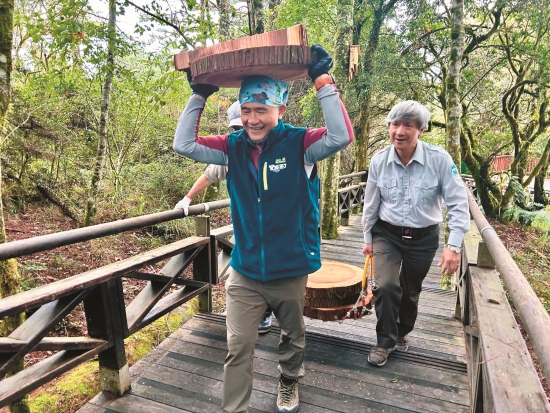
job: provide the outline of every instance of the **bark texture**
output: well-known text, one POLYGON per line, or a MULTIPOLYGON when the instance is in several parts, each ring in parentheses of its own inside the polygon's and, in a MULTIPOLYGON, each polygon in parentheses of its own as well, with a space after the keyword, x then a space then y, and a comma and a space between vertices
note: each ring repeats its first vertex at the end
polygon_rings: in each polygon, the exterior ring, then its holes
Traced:
POLYGON ((84 218, 84 226, 93 225, 96 212, 96 203, 99 183, 101 180, 104 168, 107 144, 108 122, 110 99, 113 78, 114 66, 114 59, 116 28, 116 5, 115 0, 109 0, 109 7, 108 36, 108 48, 105 79, 102 92, 101 109, 98 136, 98 147, 93 169, 89 195, 84 218))
POLYGON ((461 127, 460 120, 462 112, 460 91, 459 84, 461 72, 462 58, 464 47, 464 30, 463 23, 464 5, 463 0, 453 0, 451 8, 451 38, 449 60, 446 81, 446 148, 458 168, 461 164, 461 158, 460 137, 461 127))
MULTIPOLYGON (((12 58, 11 53, 13 41, 13 22, 14 0, 0 0, 0 145, 4 143, 4 126, 10 103, 10 85, 12 65, 12 58)), ((0 262, 0 299, 17 293, 21 291, 17 262, 14 258, 0 262)), ((25 313, 8 317, 0 321, 0 336, 7 337, 25 321, 25 313)), ((7 243, 2 197, 2 173, 0 164, 0 243, 7 243)), ((26 396, 10 404, 9 408, 11 413, 30 413, 26 396)), ((23 358, 6 376, 12 375, 24 369, 23 358)))

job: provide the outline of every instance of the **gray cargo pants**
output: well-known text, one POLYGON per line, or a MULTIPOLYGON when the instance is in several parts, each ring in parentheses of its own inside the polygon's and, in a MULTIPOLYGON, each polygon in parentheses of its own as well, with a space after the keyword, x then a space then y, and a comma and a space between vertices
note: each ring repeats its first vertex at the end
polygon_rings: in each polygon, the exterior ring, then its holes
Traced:
POLYGON ((268 282, 257 281, 243 275, 231 268, 229 277, 225 284, 227 316, 226 315, 228 354, 225 360, 222 407, 225 412, 246 412, 252 392, 253 360, 254 347, 258 334, 258 325, 268 306, 273 310, 281 330, 280 340, 278 346, 279 368, 283 375, 289 378, 300 379, 304 376, 305 324, 303 318, 303 312, 305 301, 305 289, 308 277, 304 276, 286 278, 268 282))

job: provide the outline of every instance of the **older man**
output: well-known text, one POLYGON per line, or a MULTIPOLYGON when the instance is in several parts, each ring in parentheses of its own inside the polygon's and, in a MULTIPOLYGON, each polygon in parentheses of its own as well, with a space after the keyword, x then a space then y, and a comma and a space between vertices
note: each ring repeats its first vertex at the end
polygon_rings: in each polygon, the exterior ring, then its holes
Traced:
POLYGON ((376 299, 375 307, 377 318, 377 345, 368 354, 368 363, 377 366, 384 366, 391 352, 396 348, 406 351, 408 347, 407 334, 413 330, 418 310, 418 302, 423 280, 426 276, 439 245, 439 225, 442 221, 441 204, 445 201, 448 213, 450 233, 439 264, 444 274, 452 274, 458 269, 461 247, 464 235, 469 229, 469 216, 466 192, 457 169, 448 153, 442 149, 423 142, 419 138, 428 126, 430 114, 427 108, 415 101, 406 101, 393 106, 387 117, 391 145, 375 155, 372 159, 369 171, 362 222, 364 233, 363 254, 374 254, 375 272, 375 286, 372 291, 376 299))
POLYGON ((258 323, 268 306, 273 310, 281 328, 281 335, 278 349, 280 374, 278 383, 277 412, 285 413, 296 412, 299 406, 297 381, 304 376, 305 325, 302 316, 308 274, 320 269, 320 240, 318 231, 319 215, 318 207, 319 185, 315 163, 345 148, 353 139, 351 124, 329 71, 333 61, 321 46, 315 44, 312 48, 317 54, 318 62, 309 69, 309 74, 315 85, 327 126, 319 129, 294 127, 282 122, 288 95, 288 86, 285 82, 265 76, 254 76, 243 80, 240 91, 241 115, 244 130, 225 135, 197 137, 200 116, 206 98, 217 90, 215 86, 190 84, 194 92, 181 117, 175 135, 174 150, 197 161, 228 166, 227 184, 231 202, 231 210, 235 239, 235 247, 232 254, 230 275, 226 283, 227 301, 227 331, 228 353, 224 365, 223 409, 227 412, 243 412, 247 410, 252 390, 252 362, 258 323))

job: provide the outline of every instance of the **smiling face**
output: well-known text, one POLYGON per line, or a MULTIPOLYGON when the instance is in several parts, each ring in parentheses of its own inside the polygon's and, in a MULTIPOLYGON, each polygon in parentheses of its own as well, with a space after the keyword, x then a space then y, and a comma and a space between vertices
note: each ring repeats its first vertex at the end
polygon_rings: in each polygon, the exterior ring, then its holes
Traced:
POLYGON ((405 156, 405 158, 410 158, 413 154, 423 130, 419 128, 416 121, 412 120, 400 121, 389 122, 389 134, 390 140, 398 153, 405 156))
POLYGON ((241 119, 244 128, 251 140, 258 141, 266 137, 270 130, 276 126, 286 110, 286 106, 272 107, 264 104, 252 102, 248 102, 241 106, 241 119))

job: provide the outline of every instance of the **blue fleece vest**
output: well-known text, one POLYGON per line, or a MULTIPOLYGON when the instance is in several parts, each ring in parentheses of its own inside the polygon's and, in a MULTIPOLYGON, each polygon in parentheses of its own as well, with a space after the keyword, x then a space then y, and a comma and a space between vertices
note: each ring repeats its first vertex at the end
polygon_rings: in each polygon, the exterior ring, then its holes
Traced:
POLYGON ((229 167, 227 177, 227 184, 231 202, 231 212, 234 230, 235 246, 232 253, 231 266, 244 275, 259 281, 268 281, 282 278, 307 275, 321 268, 320 251, 320 239, 318 230, 319 216, 318 202, 319 196, 319 179, 316 175, 309 180, 304 169, 304 142, 305 128, 297 128, 279 121, 278 125, 269 132, 258 160, 257 180, 255 180, 248 165, 246 132, 241 130, 230 134, 228 141, 228 155, 229 167))

